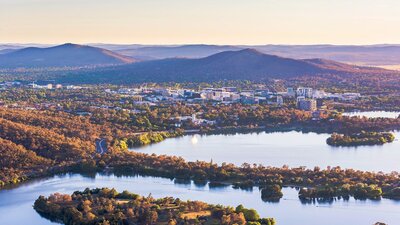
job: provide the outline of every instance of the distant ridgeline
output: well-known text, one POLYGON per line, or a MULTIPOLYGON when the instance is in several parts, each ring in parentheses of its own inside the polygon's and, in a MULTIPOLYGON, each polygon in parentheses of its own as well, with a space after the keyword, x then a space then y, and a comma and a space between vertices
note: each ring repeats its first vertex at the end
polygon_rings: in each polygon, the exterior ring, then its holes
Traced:
POLYGON ((376 82, 378 76, 381 87, 390 86, 399 86, 398 77, 400 73, 395 71, 378 68, 357 66, 319 58, 311 59, 298 59, 288 58, 263 53, 253 49, 235 49, 227 48, 223 51, 212 55, 204 55, 200 58, 154 58, 157 60, 139 61, 134 58, 104 49, 87 46, 68 44, 47 48, 25 48, 0 55, 0 68, 7 71, 0 76, 9 79, 33 80, 54 79, 59 83, 90 84, 108 83, 119 84, 150 82, 209 82, 227 80, 267 81, 271 79, 289 79, 306 78, 314 80, 325 79, 352 83, 354 79, 365 84, 376 82))
POLYGON ((34 202, 34 209, 43 216, 53 221, 61 222, 67 225, 112 224, 118 224, 161 225, 191 224, 224 224, 228 225, 233 224, 242 225, 246 224, 251 225, 275 225, 275 220, 271 218, 260 218, 259 214, 253 209, 247 209, 240 205, 236 209, 219 205, 212 205, 198 201, 183 201, 169 197, 158 199, 154 199, 151 195, 147 197, 142 197, 127 191, 119 193, 114 189, 103 188, 90 190, 88 189, 82 192, 76 190, 72 195, 55 193, 49 196, 48 198, 41 196, 34 202))
POLYGON ((393 133, 385 132, 360 132, 362 133, 348 135, 335 133, 331 135, 332 136, 327 139, 327 144, 333 146, 352 146, 373 145, 382 145, 386 143, 390 143, 394 141, 395 137, 393 133))
POLYGON ((304 77, 321 78, 321 75, 326 75, 331 79, 336 79, 338 76, 329 76, 333 74, 338 75, 347 75, 347 79, 358 76, 362 74, 364 79, 368 78, 365 74, 375 75, 398 74, 398 72, 391 71, 378 68, 356 66, 323 59, 313 59, 301 60, 281 57, 273 55, 264 54, 252 49, 246 49, 238 51, 228 51, 215 54, 204 58, 194 59, 175 58, 147 61, 115 66, 76 71, 72 71, 64 76, 58 78, 61 82, 106 83, 117 83, 124 84, 128 83, 155 82, 209 82, 223 80, 241 80, 262 81, 270 79, 286 79, 304 77))

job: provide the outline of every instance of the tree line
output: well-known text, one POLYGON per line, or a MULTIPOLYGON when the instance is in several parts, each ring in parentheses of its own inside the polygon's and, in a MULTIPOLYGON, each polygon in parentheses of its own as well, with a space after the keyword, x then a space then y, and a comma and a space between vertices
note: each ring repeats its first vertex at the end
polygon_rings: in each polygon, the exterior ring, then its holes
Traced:
POLYGON ((119 193, 114 189, 104 188, 98 189, 86 189, 83 191, 75 191, 72 195, 56 193, 52 194, 48 197, 41 196, 34 202, 34 209, 43 216, 52 220, 61 221, 67 225, 90 225, 94 224, 111 225, 131 225, 135 224, 146 225, 186 225, 197 224, 250 225, 275 225, 275 220, 272 218, 261 218, 256 210, 252 209, 248 209, 241 205, 237 206, 236 208, 219 205, 212 205, 198 201, 184 201, 170 197, 156 199, 151 196, 145 197, 126 191, 119 193))

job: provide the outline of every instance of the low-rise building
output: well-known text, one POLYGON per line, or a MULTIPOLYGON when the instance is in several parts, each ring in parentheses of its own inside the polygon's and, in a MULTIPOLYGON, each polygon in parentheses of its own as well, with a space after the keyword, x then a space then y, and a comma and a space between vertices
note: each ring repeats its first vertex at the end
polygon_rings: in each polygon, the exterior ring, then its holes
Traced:
POLYGON ((286 96, 291 97, 295 97, 296 96, 296 92, 295 92, 294 88, 290 87, 288 89, 287 87, 286 96))

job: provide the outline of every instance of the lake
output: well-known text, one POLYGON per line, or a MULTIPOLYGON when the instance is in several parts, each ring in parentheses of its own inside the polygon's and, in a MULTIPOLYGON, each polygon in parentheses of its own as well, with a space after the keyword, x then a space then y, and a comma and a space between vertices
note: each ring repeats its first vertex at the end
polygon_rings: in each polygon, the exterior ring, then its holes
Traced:
POLYGON ((363 112, 349 112, 343 113, 343 115, 348 116, 359 116, 363 117, 364 116, 370 118, 395 118, 399 117, 400 113, 400 112, 378 111, 367 111, 363 112))
POLYGON ((151 193, 153 197, 173 196, 185 200, 199 200, 214 204, 219 204, 235 206, 242 204, 246 207, 256 209, 264 217, 274 217, 279 225, 290 225, 299 224, 316 225, 338 225, 345 221, 346 224, 371 225, 379 221, 395 225, 400 221, 400 202, 386 199, 375 201, 368 200, 364 201, 351 199, 347 201, 339 200, 330 203, 302 204, 298 198, 297 191, 292 188, 283 188, 284 197, 277 203, 262 202, 260 191, 256 188, 251 191, 235 190, 231 186, 211 189, 207 186, 197 186, 192 183, 188 184, 177 184, 170 179, 138 176, 134 177, 119 177, 112 175, 102 175, 98 174, 94 177, 86 177, 76 174, 70 174, 28 182, 9 190, 0 190, 0 224, 9 225, 46 225, 55 224, 42 217, 31 207, 40 194, 46 196, 52 193, 57 192, 70 194, 76 190, 82 190, 87 187, 91 188, 100 187, 114 187, 119 191, 128 190, 138 194, 147 196, 151 193))
POLYGON ((400 153, 400 132, 395 132, 396 139, 394 142, 379 146, 339 147, 333 147, 326 144, 326 139, 331 135, 327 134, 305 133, 294 131, 288 132, 277 132, 269 133, 265 132, 257 133, 226 135, 189 135, 177 138, 166 139, 164 142, 133 149, 139 152, 181 156, 185 159, 191 161, 201 160, 206 161, 212 161, 217 163, 228 162, 233 163, 239 166, 244 163, 254 163, 279 167, 286 165, 293 167, 305 166, 308 168, 313 168, 317 166, 324 168, 328 166, 340 166, 343 168, 351 168, 370 171, 382 171, 386 172, 399 171, 400 153))
MULTIPOLYGON (((44 225, 55 224, 43 218, 33 210, 32 205, 39 195, 48 195, 55 192, 68 193, 86 188, 106 187, 115 188, 119 191, 127 190, 146 196, 151 193, 154 197, 172 196, 187 200, 199 200, 214 204, 220 204, 234 206, 241 204, 249 208, 255 208, 263 217, 273 217, 277 219, 278 225, 288 225, 301 224, 314 225, 359 224, 371 225, 379 221, 392 225, 400 222, 400 201, 387 200, 375 201, 368 200, 364 201, 352 199, 347 201, 338 200, 328 203, 302 204, 298 197, 298 192, 292 188, 283 188, 284 198, 278 203, 263 202, 257 187, 252 191, 235 190, 231 186, 211 189, 207 186, 197 186, 192 183, 188 184, 179 184, 169 179, 137 176, 133 177, 121 177, 97 174, 95 178, 74 174, 69 174, 38 180, 30 181, 8 190, 0 190, 0 225, 44 225)), ((160 143, 133 149, 140 152, 181 156, 190 161, 200 160, 218 162, 216 163, 229 162, 238 165, 245 163, 258 163, 268 166, 277 166, 288 165, 292 167, 305 166, 309 168, 316 166, 322 167, 339 165, 343 168, 352 168, 371 171, 399 171, 400 153, 400 132, 395 132, 396 138, 395 142, 381 146, 343 147, 330 147, 325 143, 330 134, 305 133, 294 131, 288 132, 266 132, 228 135, 189 135, 181 137, 168 139, 160 143)), ((351 115, 365 115, 371 117, 378 115, 375 111, 366 114, 356 113, 351 115)), ((384 113, 385 117, 397 117, 384 113)))

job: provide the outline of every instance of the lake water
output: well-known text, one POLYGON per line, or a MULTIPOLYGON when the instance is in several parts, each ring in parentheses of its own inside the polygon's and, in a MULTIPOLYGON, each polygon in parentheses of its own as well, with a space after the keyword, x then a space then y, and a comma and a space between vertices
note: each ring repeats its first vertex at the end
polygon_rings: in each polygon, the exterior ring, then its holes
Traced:
POLYGON ((343 115, 350 116, 364 116, 370 118, 396 118, 400 116, 400 112, 396 112, 380 111, 368 111, 364 112, 351 112, 343 113, 343 115))
MULTIPOLYGON (((186 200, 201 200, 209 203, 235 206, 242 204, 250 208, 255 208, 264 217, 273 217, 277 219, 278 225, 306 224, 311 225, 331 225, 344 224, 371 225, 379 221, 392 225, 399 224, 400 218, 400 202, 384 199, 380 201, 338 200, 331 203, 302 204, 299 200, 297 190, 290 188, 283 188, 284 198, 278 203, 263 202, 257 187, 252 191, 235 190, 230 186, 222 188, 210 189, 208 185, 200 187, 193 184, 177 184, 169 179, 150 177, 118 177, 97 174, 95 178, 76 175, 66 175, 28 182, 9 190, 0 190, 0 225, 44 225, 55 224, 43 218, 33 210, 32 205, 39 195, 48 195, 55 192, 68 193, 86 188, 106 187, 115 188, 119 191, 128 190, 138 194, 145 195, 151 194, 155 197, 173 196, 186 200)), ((212 160, 217 163, 228 162, 238 165, 245 163, 260 163, 266 166, 277 166, 288 165, 292 167, 305 166, 309 168, 316 166, 322 167, 339 165, 343 168, 352 168, 371 171, 399 171, 400 153, 400 132, 395 132, 396 138, 395 142, 381 146, 345 147, 330 147, 325 143, 330 134, 303 133, 295 131, 287 132, 238 134, 232 135, 191 135, 166 140, 160 143, 133 150, 141 152, 181 156, 190 161, 201 160, 208 161, 212 160)), ((371 117, 390 117, 395 118, 398 113, 366 112, 349 115, 363 115, 371 117)))
POLYGON ((326 144, 326 139, 331 135, 327 134, 305 133, 294 131, 289 132, 258 133, 227 135, 190 135, 177 138, 168 139, 163 142, 138 148, 132 150, 147 153, 153 153, 161 155, 173 155, 180 156, 187 160, 192 161, 200 160, 207 161, 212 160, 217 163, 228 162, 240 165, 246 162, 280 167, 286 165, 292 167, 305 166, 308 168, 313 168, 317 166, 324 168, 328 166, 340 166, 343 168, 351 168, 370 171, 382 171, 387 172, 396 171, 400 171, 400 132, 395 132, 396 139, 393 143, 389 143, 381 146, 338 147, 332 147, 326 144))
POLYGON ((246 207, 256 209, 264 217, 274 217, 279 225, 293 225, 297 224, 318 225, 331 225, 344 224, 371 225, 379 221, 392 225, 399 224, 400 218, 400 202, 386 199, 379 201, 364 201, 351 199, 347 201, 339 200, 330 203, 302 204, 298 198, 297 191, 292 188, 283 188, 284 196, 279 203, 273 203, 263 202, 257 187, 251 191, 235 190, 231 186, 211 189, 207 186, 197 186, 193 184, 176 184, 169 179, 150 177, 117 177, 113 175, 108 176, 99 174, 94 178, 75 174, 69 175, 57 176, 47 179, 29 182, 12 189, 0 191, 0 225, 46 225, 55 224, 42 217, 31 207, 40 194, 46 196, 52 193, 57 192, 70 194, 76 190, 82 190, 87 187, 91 188, 100 187, 114 187, 119 191, 128 190, 138 194, 147 196, 151 193, 153 197, 173 196, 185 200, 199 200, 214 204, 220 204, 234 206, 242 204, 246 207))

